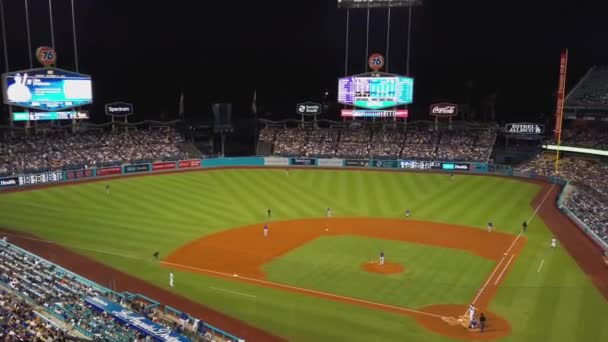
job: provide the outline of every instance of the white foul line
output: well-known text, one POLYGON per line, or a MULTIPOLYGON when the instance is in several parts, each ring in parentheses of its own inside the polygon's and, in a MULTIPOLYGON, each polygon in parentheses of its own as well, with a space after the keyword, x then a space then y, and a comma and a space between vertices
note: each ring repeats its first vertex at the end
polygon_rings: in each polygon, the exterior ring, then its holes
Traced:
MULTIPOLYGON (((471 303, 473 304, 477 301, 491 280, 495 272, 499 269, 505 258, 505 257, 511 250, 515 245, 517 241, 521 236, 521 231, 515 238, 505 253, 505 256, 502 257, 498 264, 488 278, 471 303)), ((530 223, 534 218, 544 203, 553 189, 556 184, 552 184, 549 188, 545 195, 533 212, 529 219, 525 222, 530 223)), ((503 273, 506 269, 506 266, 503 271, 503 273)))
POLYGON ((497 278, 494 284, 496 286, 500 280, 505 271, 507 270, 515 255, 516 254, 512 254, 508 261, 506 265, 503 269, 502 271, 497 278))
POLYGON ((545 260, 543 258, 537 271, 537 272, 541 272, 540 271, 543 265, 545 260))
POLYGON ((385 308, 389 309, 434 317, 439 318, 443 318, 443 316, 422 311, 373 302, 355 298, 349 297, 303 288, 277 283, 267 281, 259 279, 240 276, 234 276, 236 275, 201 268, 184 265, 163 261, 159 263, 166 265, 189 269, 206 273, 214 274, 226 277, 233 277, 242 279, 251 282, 287 289, 294 290, 303 293, 314 294, 336 299, 338 299, 385 308))
POLYGON ((239 292, 225 289, 210 286, 211 289, 218 291, 225 292, 241 296, 246 297, 257 299, 257 296, 239 292))

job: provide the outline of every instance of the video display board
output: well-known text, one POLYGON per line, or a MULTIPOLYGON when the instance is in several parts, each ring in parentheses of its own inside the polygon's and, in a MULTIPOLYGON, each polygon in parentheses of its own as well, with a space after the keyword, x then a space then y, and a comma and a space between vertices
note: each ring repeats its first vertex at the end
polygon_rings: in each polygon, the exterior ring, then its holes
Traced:
POLYGON ((55 68, 38 68, 18 71, 2 74, 2 86, 4 103, 9 105, 45 111, 59 111, 65 109, 86 105, 92 103, 92 82, 90 76, 55 68))
POLYGON ((79 120, 84 119, 89 119, 89 115, 88 112, 80 111, 63 111, 59 112, 13 112, 13 121, 17 122, 20 121, 35 121, 48 120, 52 121, 57 120, 70 120, 75 119, 79 120))
POLYGON ((413 78, 394 75, 396 76, 381 76, 377 77, 365 76, 352 76, 339 79, 338 102, 345 105, 349 105, 366 109, 380 109, 393 107, 401 105, 409 104, 413 102, 413 88, 414 82, 413 78))

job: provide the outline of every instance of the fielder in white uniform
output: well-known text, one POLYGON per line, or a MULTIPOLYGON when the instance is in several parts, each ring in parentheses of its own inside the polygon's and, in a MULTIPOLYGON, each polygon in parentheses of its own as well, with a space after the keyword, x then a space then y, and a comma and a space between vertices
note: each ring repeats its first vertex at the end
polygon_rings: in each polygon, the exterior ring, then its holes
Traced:
POLYGON ((268 236, 268 232, 269 228, 268 229, 268 224, 266 224, 263 229, 264 233, 264 237, 267 237, 268 236))
POLYGON ((171 287, 174 287, 174 274, 171 272, 169 275, 169 283, 171 287))
POLYGON ((332 212, 331 208, 327 208, 327 217, 330 218, 332 217, 332 212))
POLYGON ((552 238, 551 243, 551 247, 554 248, 556 247, 556 239, 554 238, 552 238))

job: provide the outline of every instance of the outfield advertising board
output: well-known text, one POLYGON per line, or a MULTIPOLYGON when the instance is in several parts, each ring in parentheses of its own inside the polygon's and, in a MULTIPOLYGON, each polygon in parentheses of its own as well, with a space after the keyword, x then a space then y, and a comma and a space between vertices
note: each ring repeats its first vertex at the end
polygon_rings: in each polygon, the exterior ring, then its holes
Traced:
POLYGON ((455 171, 469 171, 470 167, 471 166, 467 163, 441 163, 441 168, 442 170, 455 171))
POLYGON ((165 170, 176 169, 176 162, 156 162, 158 163, 153 163, 151 167, 152 171, 165 170))
POLYGON ((440 169, 443 167, 442 166, 440 162, 432 161, 426 161, 406 160, 402 160, 400 161, 399 162, 399 167, 403 169, 423 170, 436 169, 440 169))
POLYGON ((313 158, 291 158, 290 161, 290 165, 305 166, 316 166, 317 164, 317 159, 313 158))
POLYGON ((150 171, 150 164, 131 164, 133 165, 128 165, 124 166, 124 173, 131 173, 142 172, 146 172, 150 171))
POLYGON ((0 188, 11 187, 20 185, 19 182, 19 178, 15 176, 13 177, 8 177, 0 179, 0 188))
POLYGON ((344 162, 344 166, 349 167, 368 167, 369 165, 369 160, 367 159, 345 159, 344 162))
POLYGON ((264 165, 267 166, 288 166, 289 164, 289 158, 281 157, 265 157, 264 160, 264 165))
POLYGON ((399 162, 396 160, 373 160, 371 165, 374 167, 379 168, 398 168, 399 166, 399 162))
POLYGON ((341 167, 345 164, 343 164, 343 159, 325 158, 327 159, 321 158, 320 157, 317 161, 318 166, 323 167, 341 167))
POLYGON ((178 162, 178 166, 180 169, 189 168, 201 167, 201 163, 200 159, 195 159, 193 160, 183 160, 178 162))
POLYGON ((42 184, 54 182, 60 182, 64 180, 63 171, 49 171, 51 172, 38 173, 34 174, 22 175, 18 176, 19 180, 19 185, 27 185, 42 184))
POLYGON ((95 176, 93 169, 82 169, 80 170, 72 170, 66 171, 66 179, 69 180, 76 179, 87 178, 95 176))
POLYGON ((96 175, 99 176, 115 175, 123 173, 122 172, 122 167, 120 166, 115 166, 113 167, 109 167, 97 168, 96 171, 96 175))

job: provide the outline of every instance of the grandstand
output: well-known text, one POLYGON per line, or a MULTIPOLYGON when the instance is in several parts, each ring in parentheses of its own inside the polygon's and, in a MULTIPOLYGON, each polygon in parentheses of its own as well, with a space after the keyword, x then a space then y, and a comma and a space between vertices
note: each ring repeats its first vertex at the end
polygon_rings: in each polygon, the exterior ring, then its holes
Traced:
POLYGON ((496 127, 469 127, 454 129, 441 129, 437 130, 430 128, 428 124, 423 122, 410 124, 404 129, 398 129, 391 125, 352 127, 335 123, 328 128, 318 128, 276 127, 267 125, 259 132, 258 155, 333 157, 392 159, 404 158, 422 160, 467 161, 488 161, 492 152, 496 137, 496 127))
POLYGON ((53 340, 61 336, 70 336, 87 340, 127 342, 136 341, 147 341, 147 337, 157 338, 154 331, 166 330, 171 333, 163 333, 165 338, 170 337, 175 341, 234 341, 234 337, 218 334, 217 330, 199 320, 181 312, 170 313, 160 307, 159 303, 143 296, 126 293, 117 293, 61 268, 8 242, 5 237, 0 243, 0 287, 4 288, 0 297, 0 309, 9 314, 0 317, 8 323, 0 326, 0 333, 22 337, 22 340, 32 340, 47 341, 48 336, 53 340), (154 328, 142 329, 140 323, 154 328))
POLYGON ((608 67, 604 66, 602 67, 592 67, 582 78, 568 94, 565 100, 564 111, 564 118, 571 119, 582 118, 588 120, 594 120, 599 119, 604 121, 608 120, 608 67))

